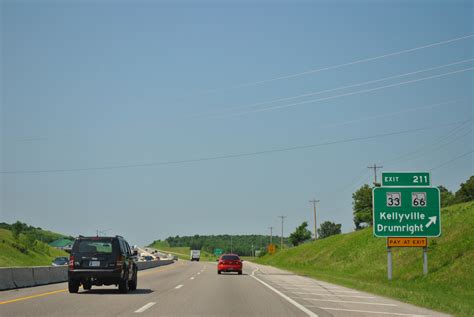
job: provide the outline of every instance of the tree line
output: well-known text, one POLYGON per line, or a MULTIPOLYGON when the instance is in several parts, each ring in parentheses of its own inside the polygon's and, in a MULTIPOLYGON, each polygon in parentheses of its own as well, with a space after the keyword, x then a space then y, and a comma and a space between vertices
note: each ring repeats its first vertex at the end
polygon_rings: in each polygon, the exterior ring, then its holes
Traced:
MULTIPOLYGON (((251 235, 229 235, 225 234, 223 235, 211 235, 177 236, 165 238, 165 242, 171 247, 190 247, 190 249, 202 250, 213 254, 215 249, 221 249, 225 253, 234 253, 245 256, 251 256, 255 250, 260 250, 262 253, 270 243, 270 235, 259 235, 255 234, 251 235)), ((280 244, 280 236, 273 236, 272 239, 274 244, 280 244)), ((287 238, 284 239, 284 244, 288 244, 289 242, 287 238)))

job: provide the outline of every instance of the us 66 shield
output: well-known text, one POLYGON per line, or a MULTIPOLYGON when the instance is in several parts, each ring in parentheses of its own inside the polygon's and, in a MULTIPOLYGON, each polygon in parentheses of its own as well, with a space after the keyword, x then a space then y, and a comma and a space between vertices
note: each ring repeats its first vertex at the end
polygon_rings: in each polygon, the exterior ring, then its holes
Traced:
POLYGON ((378 187, 373 189, 373 218, 374 224, 373 228, 375 237, 435 237, 441 235, 440 214, 440 196, 438 188, 426 187, 378 187))

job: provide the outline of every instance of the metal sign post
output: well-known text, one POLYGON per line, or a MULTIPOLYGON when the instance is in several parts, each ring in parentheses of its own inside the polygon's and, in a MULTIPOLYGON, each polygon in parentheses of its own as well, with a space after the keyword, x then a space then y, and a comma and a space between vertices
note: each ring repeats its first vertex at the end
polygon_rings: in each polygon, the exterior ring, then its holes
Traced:
POLYGON ((426 276, 428 273, 428 262, 427 247, 424 247, 423 250, 423 274, 426 276))
POLYGON ((388 276, 388 280, 391 281, 392 279, 392 256, 391 247, 388 246, 387 249, 387 265, 388 269, 387 272, 388 276))

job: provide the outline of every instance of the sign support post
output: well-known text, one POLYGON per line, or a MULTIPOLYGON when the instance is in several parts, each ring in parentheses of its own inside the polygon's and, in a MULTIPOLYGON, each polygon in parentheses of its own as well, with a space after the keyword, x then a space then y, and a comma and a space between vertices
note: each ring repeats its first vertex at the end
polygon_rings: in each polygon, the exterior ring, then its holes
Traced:
POLYGON ((428 262, 427 247, 424 247, 423 250, 423 274, 426 276, 428 273, 428 262))
POLYGON ((387 272, 388 276, 388 280, 391 281, 392 279, 392 256, 391 247, 387 247, 387 258, 388 270, 387 272))

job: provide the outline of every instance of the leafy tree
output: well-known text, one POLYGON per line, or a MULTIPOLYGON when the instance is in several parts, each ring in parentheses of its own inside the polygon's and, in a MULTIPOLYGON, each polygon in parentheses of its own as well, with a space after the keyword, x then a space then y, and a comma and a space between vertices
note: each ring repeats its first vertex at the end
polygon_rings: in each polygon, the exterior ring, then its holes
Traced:
POLYGON ((453 204, 454 202, 455 195, 451 192, 445 187, 441 185, 438 187, 440 191, 441 207, 445 207, 453 204))
POLYGON ((461 184, 460 189, 456 192, 455 197, 455 202, 458 203, 472 201, 474 200, 474 176, 471 176, 466 182, 461 184))
POLYGON ((307 230, 308 224, 305 220, 300 226, 298 226, 294 232, 290 234, 289 239, 291 243, 295 246, 299 245, 301 243, 310 239, 311 239, 311 231, 307 230))
POLYGON ((318 229, 318 238, 322 239, 328 237, 332 235, 336 235, 341 233, 341 224, 337 224, 329 221, 325 221, 320 225, 320 229, 318 229))
POLYGON ((17 239, 19 238, 20 232, 21 234, 24 230, 24 224, 18 221, 11 225, 11 230, 14 238, 17 239))
POLYGON ((365 184, 354 193, 352 194, 353 202, 353 213, 354 217, 353 219, 357 230, 361 229, 363 228, 363 224, 372 225, 373 221, 372 216, 372 190, 369 185, 365 184))

